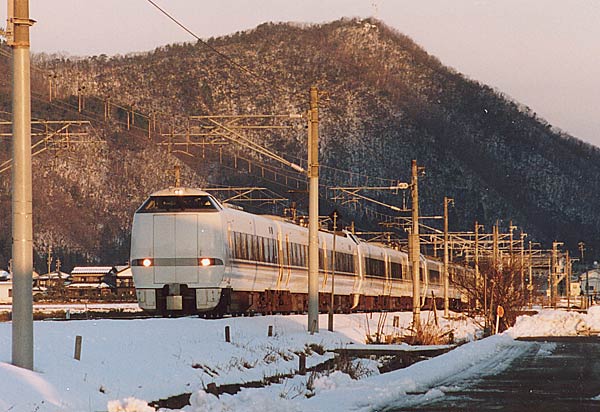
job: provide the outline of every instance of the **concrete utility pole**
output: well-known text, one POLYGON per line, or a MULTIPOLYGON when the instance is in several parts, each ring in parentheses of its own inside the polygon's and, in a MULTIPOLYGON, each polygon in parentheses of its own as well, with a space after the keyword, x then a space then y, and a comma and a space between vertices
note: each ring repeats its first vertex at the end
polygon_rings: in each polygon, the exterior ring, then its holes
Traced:
POLYGON ((474 243, 475 243, 474 247, 475 251, 474 250, 475 282, 475 300, 474 304, 476 308, 480 308, 481 302, 476 299, 479 293, 480 287, 483 286, 483 300, 485 320, 485 327, 488 328, 488 315, 487 317, 488 300, 487 273, 483 279, 483 285, 481 285, 481 276, 479 268, 479 230, 485 228, 476 221, 475 220, 474 231, 474 243))
POLYGON ((554 309, 557 306, 558 290, 558 263, 559 265, 558 256, 558 246, 564 245, 563 243, 554 241, 552 245, 552 259, 551 282, 550 287, 551 285, 550 295, 551 293, 551 304, 554 309))
POLYGON ((448 203, 454 203, 454 199, 446 197, 444 197, 444 316, 447 317, 449 316, 449 243, 448 220, 448 203))
POLYGON ((584 294, 586 303, 585 306, 587 309, 589 302, 589 274, 587 269, 584 264, 584 258, 585 244, 583 241, 579 241, 581 242, 578 242, 578 247, 580 252, 581 260, 581 264, 583 267, 585 271, 586 276, 584 294))
POLYGON ((413 326, 415 330, 420 329, 420 308, 421 304, 420 299, 420 251, 419 228, 418 184, 418 169, 416 160, 412 160, 411 175, 411 199, 412 221, 412 228, 409 237, 409 252, 411 265, 413 285, 413 326))
POLYGON ((33 370, 33 334, 32 289, 33 255, 31 139, 30 53, 29 28, 35 22, 29 19, 29 0, 8 0, 8 10, 13 12, 9 17, 10 24, 13 28, 13 38, 8 40, 12 49, 13 65, 13 155, 12 188, 12 234, 13 284, 12 363, 16 366, 33 370))
POLYGON ((528 292, 529 308, 531 308, 533 303, 533 260, 532 241, 529 241, 529 273, 528 292))
POLYGON ((333 331, 334 314, 335 294, 335 281, 336 259, 336 242, 337 224, 338 214, 337 210, 334 210, 331 216, 333 220, 333 244, 332 246, 333 250, 332 254, 331 271, 331 290, 330 305, 328 319, 328 331, 333 331))
POLYGON ((570 304, 571 286, 571 261, 568 249, 566 252, 566 261, 565 265, 566 281, 567 303, 567 310, 570 310, 571 306, 570 304))
POLYGON ((319 211, 318 188, 319 167, 318 156, 318 129, 319 125, 318 108, 318 90, 315 86, 310 88, 309 133, 308 155, 309 197, 309 217, 308 284, 308 330, 312 333, 318 332, 319 326, 318 322, 319 308, 319 292, 318 271, 319 267, 318 254, 319 243, 318 238, 318 223, 319 211))
POLYGON ((520 254, 520 275, 521 289, 521 293, 523 293, 523 298, 524 296, 525 290, 525 286, 524 265, 524 240, 527 235, 528 234, 524 233, 521 229, 520 238, 520 243, 521 247, 520 254))

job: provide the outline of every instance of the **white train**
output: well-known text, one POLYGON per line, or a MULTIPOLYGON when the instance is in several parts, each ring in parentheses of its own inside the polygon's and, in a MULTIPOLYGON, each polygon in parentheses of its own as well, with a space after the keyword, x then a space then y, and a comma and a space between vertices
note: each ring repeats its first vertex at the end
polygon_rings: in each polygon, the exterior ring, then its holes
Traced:
MULTIPOLYGON (((171 188, 153 193, 135 213, 132 227, 131 264, 139 306, 146 311, 161 314, 189 314, 206 312, 213 314, 257 312, 303 312, 307 307, 308 229, 276 217, 251 214, 221 203, 206 191, 189 188, 171 188)), ((381 245, 366 243, 351 233, 345 231, 336 233, 334 294, 336 311, 365 310, 409 310, 412 306, 412 287, 407 254, 381 245)), ((332 277, 333 233, 321 231, 319 235, 319 310, 325 310, 329 307, 332 277)), ((433 292, 437 299, 443 299, 442 266, 438 261, 421 258, 422 303, 427 304, 433 292)), ((460 292, 451 287, 449 299, 452 307, 459 308, 461 304, 460 292)))

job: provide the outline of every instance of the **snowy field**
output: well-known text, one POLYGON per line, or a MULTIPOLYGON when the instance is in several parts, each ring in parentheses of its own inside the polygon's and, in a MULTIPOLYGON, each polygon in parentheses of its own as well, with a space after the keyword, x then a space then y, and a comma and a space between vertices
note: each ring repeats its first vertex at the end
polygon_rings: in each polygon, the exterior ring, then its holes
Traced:
MULTIPOLYGON (((600 330, 600 311, 593 307, 587 315, 573 312, 545 311, 532 317, 520 317, 515 327, 503 334, 474 341, 478 328, 472 321, 456 316, 448 320, 440 318, 440 328, 453 331, 455 338, 472 341, 445 354, 390 373, 379 374, 376 361, 355 361, 352 370, 361 377, 358 381, 339 371, 331 373, 294 375, 298 368, 298 353, 306 353, 308 368, 333 357, 333 353, 320 350, 364 344, 368 333, 375 334, 380 314, 335 315, 335 333, 327 332, 327 315, 320 316, 320 333, 311 335, 306 332, 306 316, 268 316, 206 320, 195 318, 126 320, 50 321, 35 322, 35 372, 24 370, 11 366, 11 323, 0 323, 0 411, 110 411, 149 412, 155 410, 147 403, 179 394, 191 393, 191 405, 183 408, 184 412, 217 411, 370 411, 391 403, 407 405, 444 394, 441 390, 432 388, 457 375, 495 367, 500 369, 521 353, 519 343, 513 339, 521 336, 566 335, 585 334, 600 330), (218 385, 261 381, 265 378, 290 374, 289 378, 263 388, 243 389, 235 395, 224 394, 217 397, 203 391, 211 383, 218 385), (73 360, 74 344, 76 335, 83 336, 81 361, 73 360), (225 343, 224 326, 230 326, 231 343, 225 343), (273 337, 266 336, 269 326, 273 326, 273 337)), ((412 313, 388 314, 383 332, 392 333, 409 326, 412 313), (393 316, 400 316, 400 327, 392 328, 393 316)), ((432 319, 431 314, 424 312, 423 320, 432 319)))

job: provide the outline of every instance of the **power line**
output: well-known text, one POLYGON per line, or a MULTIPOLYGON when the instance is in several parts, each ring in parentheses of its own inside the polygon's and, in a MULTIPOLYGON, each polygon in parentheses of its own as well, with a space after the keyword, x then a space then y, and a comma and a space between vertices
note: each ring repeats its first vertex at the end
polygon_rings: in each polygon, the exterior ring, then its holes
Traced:
POLYGON ((158 5, 152 0, 146 0, 168 18, 201 43, 207 48, 229 63, 229 64, 265 84, 280 91, 296 97, 306 98, 299 93, 283 88, 273 84, 272 79, 268 79, 260 75, 243 65, 235 61, 225 54, 221 52, 199 37, 190 29, 165 10, 158 5))

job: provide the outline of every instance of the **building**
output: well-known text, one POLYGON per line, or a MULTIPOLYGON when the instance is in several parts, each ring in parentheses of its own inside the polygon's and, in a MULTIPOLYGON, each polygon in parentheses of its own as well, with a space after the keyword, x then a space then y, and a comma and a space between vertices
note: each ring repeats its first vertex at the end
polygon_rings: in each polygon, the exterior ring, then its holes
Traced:
POLYGON ((600 269, 592 269, 580 275, 579 280, 581 284, 581 293, 586 295, 586 284, 587 286, 587 295, 595 297, 600 295, 600 269))
POLYGON ((12 302, 12 281, 7 280, 3 280, 1 281, 0 282, 0 304, 11 304, 12 302))
POLYGON ((55 288, 64 286, 68 284, 70 278, 70 274, 64 272, 58 271, 47 273, 42 275, 38 275, 34 280, 34 287, 36 286, 42 289, 55 288))
POLYGON ((136 300, 135 288, 133 280, 132 272, 130 266, 117 266, 116 281, 116 293, 119 298, 127 299, 136 300))
POLYGON ((117 269, 113 266, 96 266, 94 267, 75 267, 70 274, 70 282, 66 287, 67 296, 73 298, 101 298, 112 294, 116 292, 116 277, 117 269))

